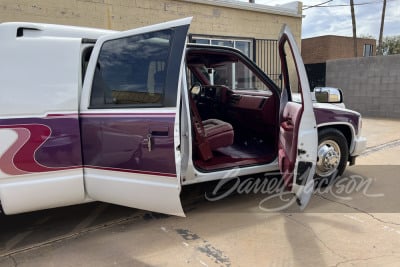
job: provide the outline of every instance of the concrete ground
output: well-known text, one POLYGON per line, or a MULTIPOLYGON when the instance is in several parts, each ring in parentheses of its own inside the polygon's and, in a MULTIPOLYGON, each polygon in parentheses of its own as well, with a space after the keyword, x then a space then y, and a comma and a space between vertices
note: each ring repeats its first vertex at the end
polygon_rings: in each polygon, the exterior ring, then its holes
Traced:
POLYGON ((237 194, 216 202, 211 202, 200 199, 185 206, 187 218, 160 215, 115 207, 113 218, 99 219, 112 214, 101 212, 113 205, 101 204, 91 210, 83 207, 64 208, 77 216, 84 214, 81 221, 70 221, 66 218, 56 223, 48 224, 46 215, 41 218, 35 213, 29 215, 39 222, 40 228, 33 231, 26 222, 23 230, 0 243, 0 266, 188 266, 394 266, 400 266, 400 155, 400 120, 367 119, 363 122, 363 131, 369 142, 365 155, 359 157, 356 165, 349 167, 341 179, 329 189, 316 191, 305 211, 300 213, 295 205, 284 211, 266 212, 266 208, 279 207, 284 202, 277 197, 263 203, 261 201, 272 194, 237 194), (67 222, 68 234, 57 235, 52 232, 67 222))

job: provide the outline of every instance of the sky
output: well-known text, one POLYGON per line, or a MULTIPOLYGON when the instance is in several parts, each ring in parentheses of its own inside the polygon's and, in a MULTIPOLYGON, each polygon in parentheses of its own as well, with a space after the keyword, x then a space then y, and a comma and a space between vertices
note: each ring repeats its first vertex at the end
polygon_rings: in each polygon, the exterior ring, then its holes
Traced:
MULTIPOLYGON (((303 0, 303 14, 304 16, 302 24, 302 38, 307 38, 324 35, 333 35, 352 36, 352 27, 350 5, 349 7, 350 0, 334 0, 328 3, 323 6, 336 5, 347 5, 338 7, 315 7, 306 9, 307 7, 329 1, 327 0, 303 0)), ((371 36, 377 39, 379 38, 379 34, 382 12, 383 0, 354 0, 357 31, 357 36, 371 36)), ((383 36, 400 35, 400 0, 387 0, 386 9, 385 22, 383 36)), ((263 4, 273 6, 290 2, 294 0, 255 0, 255 4, 263 4)), ((238 0, 243 1, 248 2, 245 0, 238 0)))

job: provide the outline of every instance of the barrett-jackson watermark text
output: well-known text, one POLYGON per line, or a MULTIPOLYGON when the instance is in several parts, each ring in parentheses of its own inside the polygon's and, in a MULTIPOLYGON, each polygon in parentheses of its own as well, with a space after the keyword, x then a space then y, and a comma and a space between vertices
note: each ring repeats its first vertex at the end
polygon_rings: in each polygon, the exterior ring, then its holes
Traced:
MULTIPOLYGON (((296 202, 296 198, 292 192, 288 191, 282 179, 279 175, 273 176, 270 173, 266 174, 267 178, 264 177, 240 179, 239 177, 229 178, 220 180, 211 193, 206 193, 205 198, 209 201, 217 201, 227 197, 232 194, 264 194, 267 196, 259 202, 259 207, 261 210, 270 212, 283 210, 289 207, 296 202), (279 206, 271 208, 265 207, 268 201, 279 197, 280 201, 279 206)), ((320 186, 324 183, 320 183, 312 189, 314 194, 329 194, 338 199, 347 201, 352 200, 351 194, 360 193, 367 197, 382 197, 385 195, 381 193, 372 194, 369 190, 373 182, 373 179, 354 174, 354 175, 339 177, 334 183, 327 186, 320 186)))

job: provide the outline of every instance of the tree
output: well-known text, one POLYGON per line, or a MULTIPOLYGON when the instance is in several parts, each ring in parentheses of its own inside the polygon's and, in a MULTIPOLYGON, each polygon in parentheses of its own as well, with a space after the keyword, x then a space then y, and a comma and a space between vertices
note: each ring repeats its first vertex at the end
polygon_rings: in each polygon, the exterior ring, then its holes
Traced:
POLYGON ((350 0, 351 14, 352 19, 352 23, 353 37, 354 57, 357 57, 357 40, 356 27, 356 23, 354 9, 354 1, 352 0, 350 0))
POLYGON ((378 55, 382 55, 383 54, 382 43, 383 32, 385 16, 386 4, 386 0, 383 1, 383 6, 382 13, 381 22, 379 38, 377 53, 378 55))
POLYGON ((387 36, 383 38, 382 45, 382 51, 384 55, 387 55, 400 54, 400 35, 396 35, 398 36, 387 36))
POLYGON ((372 39, 376 39, 372 34, 366 33, 368 34, 359 34, 357 38, 372 39))

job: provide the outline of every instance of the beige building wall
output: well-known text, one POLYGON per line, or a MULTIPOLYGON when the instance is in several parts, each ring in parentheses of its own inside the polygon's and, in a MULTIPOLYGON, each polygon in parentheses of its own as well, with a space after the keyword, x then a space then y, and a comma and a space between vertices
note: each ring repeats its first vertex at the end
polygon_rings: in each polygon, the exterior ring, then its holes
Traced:
POLYGON ((283 23, 289 24, 300 46, 301 26, 301 3, 297 3, 297 11, 289 10, 282 8, 270 7, 242 2, 230 4, 226 1, 195 0, 56 0, 2 0, 0 4, 0 22, 13 21, 25 21, 82 26, 120 30, 124 30, 184 17, 193 16, 193 21, 189 33, 241 37, 277 39, 281 27, 283 23))
MULTIPOLYGON (((19 21, 59 24, 119 30, 125 30, 181 18, 192 16, 193 20, 189 30, 190 34, 232 37, 237 37, 249 39, 277 39, 283 23, 289 25, 300 48, 301 42, 302 2, 294 2, 284 6, 276 7, 236 1, 212 0, 0 0, 0 22, 19 21)), ((278 60, 279 55, 259 49, 256 62, 269 76, 279 84, 280 64, 275 64, 271 67, 261 63, 271 60, 278 60)), ((289 71, 294 74, 294 69, 289 71)))

